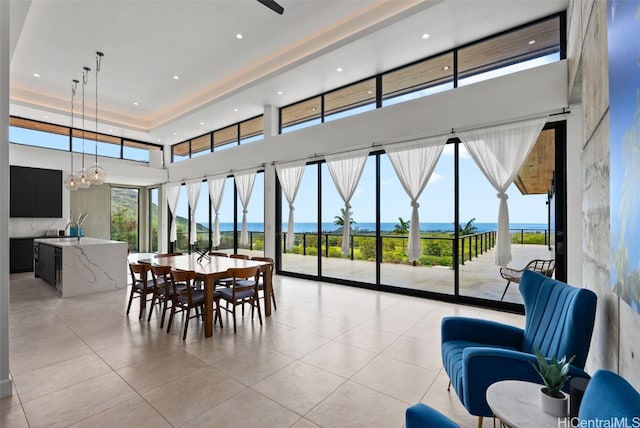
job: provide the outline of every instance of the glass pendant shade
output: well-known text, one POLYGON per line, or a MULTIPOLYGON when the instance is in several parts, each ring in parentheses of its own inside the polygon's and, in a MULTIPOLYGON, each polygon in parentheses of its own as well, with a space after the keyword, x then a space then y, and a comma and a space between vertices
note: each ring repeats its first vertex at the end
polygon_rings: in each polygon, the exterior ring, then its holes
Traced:
POLYGON ((78 189, 78 185, 79 181, 77 176, 72 172, 71 172, 66 179, 64 183, 65 188, 69 190, 74 190, 78 189))
POLYGON ((87 170, 87 174, 92 185, 101 185, 104 183, 106 176, 106 172, 97 162, 87 170))
POLYGON ((91 182, 88 175, 86 170, 83 167, 77 174, 78 178, 77 180, 78 184, 78 188, 83 189, 89 188, 91 184, 91 182))

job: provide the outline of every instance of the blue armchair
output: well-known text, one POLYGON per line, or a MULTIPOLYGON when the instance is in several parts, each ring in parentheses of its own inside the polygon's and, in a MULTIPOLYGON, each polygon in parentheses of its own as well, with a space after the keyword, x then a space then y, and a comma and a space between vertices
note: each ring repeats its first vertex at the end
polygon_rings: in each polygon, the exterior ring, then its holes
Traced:
POLYGON ((408 408, 405 415, 405 428, 459 428, 459 425, 458 425, 447 417, 436 410, 422 403, 418 403, 408 408))
POLYGON ((525 328, 523 329, 487 320, 458 317, 447 317, 442 320, 442 343, 441 348, 444 368, 460 400, 470 414, 481 417, 493 415, 485 399, 486 389, 493 383, 504 380, 518 380, 542 383, 531 363, 536 363, 534 352, 537 348, 547 357, 575 356, 570 372, 571 377, 589 377, 583 370, 588 352, 595 318, 596 294, 587 289, 576 288, 532 271, 524 271, 519 286, 525 307, 525 328))
POLYGON ((597 370, 588 384, 579 409, 578 418, 583 424, 572 426, 595 426, 596 421, 610 421, 616 417, 619 424, 626 417, 626 423, 610 426, 640 426, 640 395, 626 380, 614 373, 606 370, 597 370))

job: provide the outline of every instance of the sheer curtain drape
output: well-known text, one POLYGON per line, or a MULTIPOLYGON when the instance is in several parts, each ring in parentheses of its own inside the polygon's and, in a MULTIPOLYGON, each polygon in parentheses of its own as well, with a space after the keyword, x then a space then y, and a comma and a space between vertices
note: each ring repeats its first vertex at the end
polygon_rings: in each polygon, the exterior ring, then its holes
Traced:
POLYGON ((170 226, 170 235, 169 242, 175 242, 177 238, 177 233, 175 217, 176 217, 176 211, 178 203, 180 187, 182 185, 179 183, 170 183, 165 186, 165 191, 167 203, 170 211, 172 215, 172 220, 170 226))
POLYGON ((210 178, 207 180, 211 202, 211 206, 214 212, 214 226, 212 236, 212 245, 217 248, 220 244, 220 228, 219 215, 223 197, 226 180, 226 175, 221 177, 210 178))
POLYGON ((432 138, 415 141, 409 143, 389 145, 384 148, 400 181, 403 188, 411 199, 412 210, 407 253, 409 262, 419 259, 421 252, 419 209, 418 199, 426 186, 432 174, 448 138, 446 135, 432 138))
POLYGON ((240 244, 246 247, 249 243, 247 227, 247 210, 251 195, 256 175, 256 172, 247 173, 235 175, 235 181, 238 194, 243 210, 240 244))
POLYGON ((543 117, 531 120, 461 132, 456 133, 474 160, 492 185, 498 192, 497 196, 500 200, 498 222, 497 246, 495 260, 496 266, 506 266, 512 261, 509 228, 509 217, 506 191, 517 175, 519 170, 533 147, 546 121, 543 117))
POLYGON ((202 180, 199 180, 186 183, 188 202, 190 209, 191 213, 190 220, 190 224, 189 243, 194 244, 197 240, 196 220, 195 215, 201 188, 202 180))
POLYGON ((339 193, 345 203, 345 207, 343 219, 342 250, 343 255, 348 256, 350 245, 350 236, 351 208, 350 201, 356 189, 368 156, 368 152, 354 152, 343 154, 326 156, 326 161, 329 171, 339 193))
POLYGON ((294 232, 294 203, 303 175, 305 167, 305 161, 300 161, 298 162, 290 163, 276 166, 276 170, 280 184, 289 205, 289 212, 286 245, 287 248, 293 248, 295 239, 294 232))

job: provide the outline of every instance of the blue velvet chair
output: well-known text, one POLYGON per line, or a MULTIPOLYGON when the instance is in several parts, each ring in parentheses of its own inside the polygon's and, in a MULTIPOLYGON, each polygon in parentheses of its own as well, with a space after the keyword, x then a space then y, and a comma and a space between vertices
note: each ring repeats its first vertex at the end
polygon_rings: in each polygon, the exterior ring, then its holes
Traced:
POLYGON ((617 417, 619 422, 625 417, 627 422, 616 426, 624 426, 631 427, 640 425, 640 394, 624 379, 618 375, 608 370, 597 370, 588 384, 579 409, 578 418, 583 424, 573 426, 595 426, 595 421, 609 421, 617 417))
POLYGON ((525 328, 523 329, 487 320, 458 317, 447 317, 442 320, 442 343, 441 348, 444 368, 459 398, 469 413, 479 417, 479 426, 483 416, 493 416, 485 397, 487 388, 493 383, 504 380, 520 380, 538 383, 542 382, 531 363, 536 363, 534 352, 537 348, 547 357, 575 356, 570 372, 571 377, 589 377, 583 370, 588 352, 595 318, 596 296, 591 290, 574 287, 532 271, 524 271, 519 286, 525 308, 525 328))
POLYGON ((422 403, 418 403, 410 407, 406 410, 405 421, 405 428, 459 428, 459 426, 448 418, 436 410, 422 403))

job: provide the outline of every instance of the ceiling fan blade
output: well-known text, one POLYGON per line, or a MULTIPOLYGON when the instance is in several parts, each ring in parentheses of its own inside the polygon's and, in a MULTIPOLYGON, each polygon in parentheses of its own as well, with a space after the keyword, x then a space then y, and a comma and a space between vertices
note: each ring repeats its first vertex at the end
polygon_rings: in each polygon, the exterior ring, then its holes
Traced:
POLYGON ((274 0, 257 0, 261 3, 277 13, 282 15, 285 9, 274 0))

